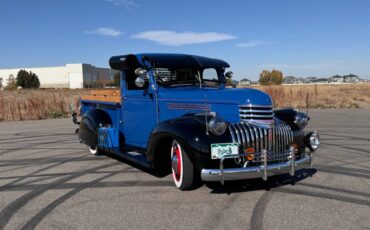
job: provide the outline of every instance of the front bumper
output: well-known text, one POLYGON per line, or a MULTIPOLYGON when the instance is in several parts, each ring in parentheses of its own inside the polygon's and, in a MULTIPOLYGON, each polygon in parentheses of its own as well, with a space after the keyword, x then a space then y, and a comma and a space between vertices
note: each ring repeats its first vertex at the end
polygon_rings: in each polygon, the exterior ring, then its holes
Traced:
MULTIPOLYGON (((244 154, 230 156, 226 156, 220 160, 220 169, 201 169, 201 179, 204 181, 221 181, 222 184, 224 181, 233 180, 239 180, 257 178, 261 178, 265 180, 270 176, 283 174, 288 173, 293 176, 297 170, 305 168, 311 168, 313 165, 313 152, 307 153, 306 152, 305 156, 298 160, 295 160, 294 154, 294 150, 291 150, 291 156, 289 161, 287 162, 268 165, 267 160, 263 160, 263 164, 261 166, 249 167, 233 168, 229 168, 223 169, 223 163, 224 159, 230 158, 234 158, 236 156, 244 156, 244 154)), ((265 157, 267 154, 264 149, 262 153, 265 157)))

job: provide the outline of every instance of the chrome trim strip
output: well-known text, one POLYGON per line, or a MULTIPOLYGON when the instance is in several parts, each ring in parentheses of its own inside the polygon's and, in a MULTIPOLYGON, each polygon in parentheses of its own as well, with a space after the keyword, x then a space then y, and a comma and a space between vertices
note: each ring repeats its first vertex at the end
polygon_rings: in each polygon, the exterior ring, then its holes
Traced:
POLYGON ((239 107, 250 107, 254 108, 252 107, 259 108, 271 108, 274 106, 272 105, 263 105, 249 104, 241 104, 243 105, 239 105, 239 107))
POLYGON ((263 131, 262 131, 261 127, 257 127, 257 129, 260 135, 260 143, 261 149, 266 149, 265 144, 266 140, 265 142, 265 135, 263 135, 263 131))
POLYGON ((264 134, 265 146, 266 150, 269 151, 269 142, 270 142, 268 138, 268 133, 269 129, 263 129, 264 134))
POLYGON ((250 137, 249 136, 249 132, 247 131, 247 127, 245 125, 241 124, 241 128, 242 126, 244 133, 245 131, 246 138, 247 140, 246 147, 250 147, 251 145, 250 137))
POLYGON ((272 131, 273 141, 272 151, 276 153, 276 123, 274 126, 274 129, 270 130, 272 131))
POLYGON ((228 126, 229 130, 230 134, 231 134, 232 140, 233 143, 237 143, 235 138, 234 131, 233 132, 232 128, 233 130, 232 125, 230 125, 228 126))
POLYGON ((272 110, 262 110, 246 109, 239 109, 239 112, 252 113, 269 113, 273 114, 275 112, 271 109, 272 110))
POLYGON ((280 124, 278 120, 277 119, 276 131, 276 150, 275 152, 279 154, 280 152, 280 129, 279 131, 280 124))
POLYGON ((241 141, 238 129, 237 129, 235 124, 233 124, 233 128, 234 128, 237 139, 239 144, 241 144, 241 141))
POLYGON ((286 147, 286 132, 285 132, 283 124, 281 123, 282 138, 282 147, 281 145, 282 149, 283 151, 286 147))
POLYGON ((253 126, 253 130, 256 137, 255 141, 256 147, 256 152, 260 152, 261 151, 259 143, 260 138, 256 128, 253 124, 252 128, 253 126))
POLYGON ((269 115, 264 115, 248 114, 240 114, 239 117, 244 118, 250 118, 248 117, 255 118, 273 118, 273 114, 269 115))
POLYGON ((247 125, 249 131, 251 135, 251 139, 252 147, 255 148, 256 148, 255 141, 256 138, 253 131, 251 126, 249 125, 247 125))
POLYGON ((238 123, 234 125, 238 128, 239 132, 240 131, 241 136, 243 143, 242 141, 242 146, 245 147, 246 145, 246 140, 242 127, 241 129, 241 125, 238 123))
POLYGON ((291 157, 290 164, 290 175, 293 176, 294 176, 295 172, 295 152, 293 147, 290 147, 290 159, 291 157))

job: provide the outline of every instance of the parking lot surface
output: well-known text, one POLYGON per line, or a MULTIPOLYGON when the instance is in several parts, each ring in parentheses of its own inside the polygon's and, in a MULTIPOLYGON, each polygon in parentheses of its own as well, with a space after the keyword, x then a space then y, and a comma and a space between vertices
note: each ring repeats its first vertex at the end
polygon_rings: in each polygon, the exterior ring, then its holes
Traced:
POLYGON ((183 192, 176 189, 170 176, 160 178, 125 161, 107 156, 91 156, 86 146, 80 144, 74 131, 75 127, 69 119, 11 122, 0 122, 0 229, 178 229, 370 229, 370 110, 341 110, 310 110, 311 123, 308 128, 318 130, 321 136, 321 147, 315 158, 315 169, 301 171, 294 179, 286 175, 273 178, 266 183, 259 179, 235 182, 227 182, 224 187, 217 183, 206 184, 194 190, 183 192))

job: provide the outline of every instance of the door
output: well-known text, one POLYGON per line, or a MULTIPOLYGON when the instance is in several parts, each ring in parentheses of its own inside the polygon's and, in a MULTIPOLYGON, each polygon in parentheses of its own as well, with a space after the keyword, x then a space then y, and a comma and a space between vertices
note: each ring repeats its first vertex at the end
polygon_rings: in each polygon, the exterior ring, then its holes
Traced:
POLYGON ((152 131, 156 124, 157 118, 155 103, 155 99, 148 94, 144 94, 144 90, 126 90, 125 95, 123 99, 122 107, 123 127, 125 139, 126 144, 132 146, 142 148, 146 148, 149 137, 152 131))

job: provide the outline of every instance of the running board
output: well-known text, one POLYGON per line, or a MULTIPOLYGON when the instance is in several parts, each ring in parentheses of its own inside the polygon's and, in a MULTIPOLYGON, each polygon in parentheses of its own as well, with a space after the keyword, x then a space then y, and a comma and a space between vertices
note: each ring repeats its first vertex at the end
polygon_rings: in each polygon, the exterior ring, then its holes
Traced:
POLYGON ((110 152, 111 152, 117 156, 122 158, 139 165, 145 168, 153 168, 152 164, 150 164, 147 160, 146 156, 140 153, 132 151, 126 152, 124 153, 115 148, 116 149, 111 149, 110 152))

